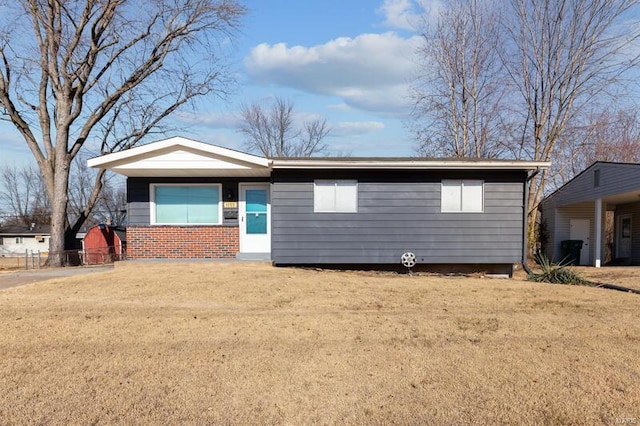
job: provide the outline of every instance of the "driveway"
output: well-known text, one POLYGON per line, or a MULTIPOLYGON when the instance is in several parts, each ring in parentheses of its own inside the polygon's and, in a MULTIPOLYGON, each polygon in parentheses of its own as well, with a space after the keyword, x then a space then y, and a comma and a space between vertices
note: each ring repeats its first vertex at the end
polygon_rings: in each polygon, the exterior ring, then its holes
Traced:
POLYGON ((36 270, 8 272, 0 272, 0 290, 8 288, 50 279, 64 277, 108 271, 113 269, 113 265, 108 265, 104 266, 82 267, 48 268, 36 270))

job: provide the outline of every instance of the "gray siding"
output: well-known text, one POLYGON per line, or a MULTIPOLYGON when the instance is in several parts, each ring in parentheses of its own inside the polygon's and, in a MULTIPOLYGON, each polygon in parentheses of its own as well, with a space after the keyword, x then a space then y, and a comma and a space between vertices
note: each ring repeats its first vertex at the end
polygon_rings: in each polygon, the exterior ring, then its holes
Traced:
POLYGON ((127 221, 128 225, 137 226, 146 226, 150 224, 149 184, 150 184, 149 180, 142 178, 127 178, 127 204, 128 208, 127 217, 127 221))
POLYGON ((482 263, 505 264, 520 262, 522 254, 523 194, 525 174, 512 172, 485 174, 471 173, 453 174, 445 172, 415 173, 392 172, 372 174, 366 173, 327 171, 324 175, 317 170, 313 175, 302 176, 275 170, 272 188, 272 259, 277 264, 336 263, 378 263, 397 264, 404 252, 415 252, 419 263, 441 264, 460 263, 482 263), (314 178, 358 179, 358 213, 313 213, 313 182, 314 178), (442 179, 481 179, 485 181, 483 213, 440 213, 442 179))

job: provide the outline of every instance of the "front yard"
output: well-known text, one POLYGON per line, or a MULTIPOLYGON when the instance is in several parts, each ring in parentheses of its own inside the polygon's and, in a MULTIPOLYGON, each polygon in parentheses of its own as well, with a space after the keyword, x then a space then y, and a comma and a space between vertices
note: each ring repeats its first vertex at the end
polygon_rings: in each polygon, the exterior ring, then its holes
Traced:
POLYGON ((120 264, 111 272, 48 281, 0 291, 0 419, 2 424, 142 424, 389 423, 477 424, 498 423, 549 424, 640 423, 640 296, 595 288, 530 283, 523 281, 363 272, 341 272, 278 268, 258 263, 130 264, 120 264))

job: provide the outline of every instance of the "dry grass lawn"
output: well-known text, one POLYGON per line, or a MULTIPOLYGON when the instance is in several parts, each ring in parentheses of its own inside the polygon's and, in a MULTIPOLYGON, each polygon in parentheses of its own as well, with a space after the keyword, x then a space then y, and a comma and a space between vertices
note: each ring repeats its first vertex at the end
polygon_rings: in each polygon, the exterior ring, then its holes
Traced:
POLYGON ((625 286, 629 288, 640 289, 640 267, 636 266, 632 267, 626 266, 607 266, 602 268, 586 267, 572 267, 572 269, 585 278, 595 282, 615 284, 625 286))
POLYGON ((615 424, 640 422, 640 296, 601 289, 529 283, 522 281, 363 272, 340 272, 276 268, 257 263, 143 264, 119 264, 113 272, 55 280, 0 291, 0 424, 314 424, 386 424, 390 423, 431 424, 615 424))

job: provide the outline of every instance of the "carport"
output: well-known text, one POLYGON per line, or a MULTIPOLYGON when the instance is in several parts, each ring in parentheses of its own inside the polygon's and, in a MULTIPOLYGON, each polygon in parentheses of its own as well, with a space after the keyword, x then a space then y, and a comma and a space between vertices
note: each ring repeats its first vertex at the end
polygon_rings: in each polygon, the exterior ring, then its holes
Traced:
POLYGON ((640 265, 640 164, 604 162, 596 162, 582 172, 549 196, 541 203, 542 223, 546 236, 542 249, 551 260, 561 262, 565 256, 561 247, 562 241, 571 240, 583 240, 583 246, 578 264, 599 267, 606 261, 619 264, 640 265))

